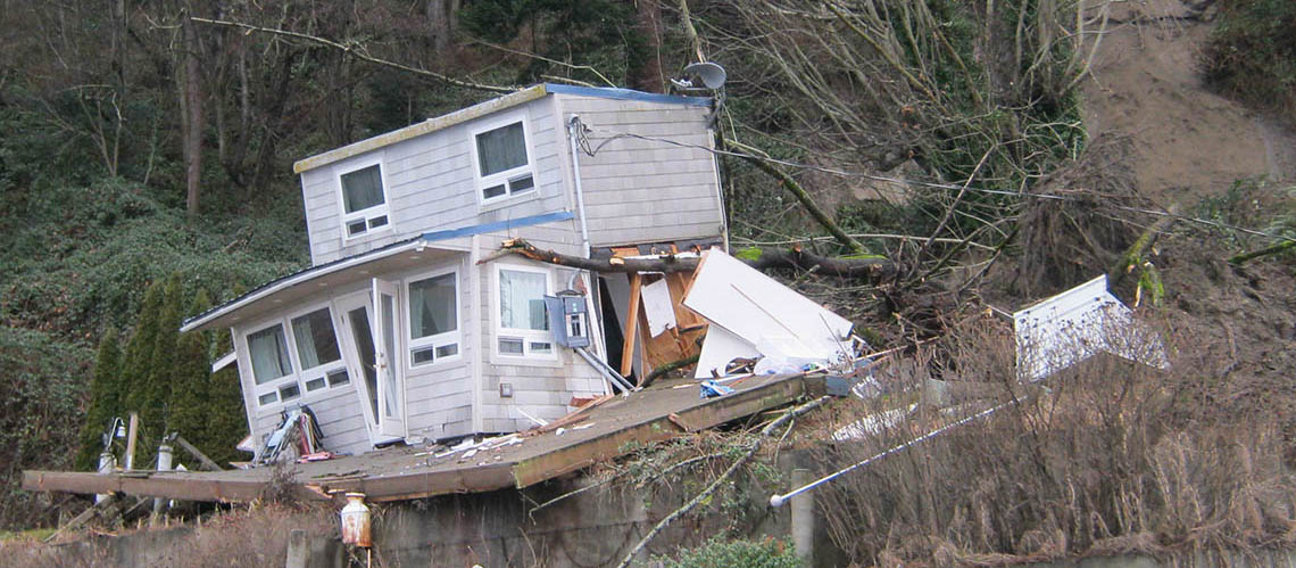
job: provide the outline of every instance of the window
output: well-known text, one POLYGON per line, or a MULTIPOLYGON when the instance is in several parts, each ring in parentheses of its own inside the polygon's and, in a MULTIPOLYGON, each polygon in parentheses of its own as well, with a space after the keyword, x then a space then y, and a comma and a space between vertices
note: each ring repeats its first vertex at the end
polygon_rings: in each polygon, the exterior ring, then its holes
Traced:
POLYGON ((497 345, 499 354, 506 356, 538 356, 551 358, 554 352, 544 297, 549 292, 549 275, 546 271, 516 267, 501 267, 498 272, 499 294, 499 330, 497 345))
POLYGON ((488 203, 531 192, 536 188, 535 178, 528 154, 526 125, 521 119, 474 134, 474 146, 482 203, 488 203))
POLYGON ((300 362, 303 370, 312 369, 321 365, 336 362, 341 359, 337 340, 328 309, 324 308, 293 319, 292 326, 300 362))
POLYGON ((417 366, 456 356, 459 352, 457 272, 451 272, 411 281, 408 285, 411 365, 417 366))
POLYGON ((373 164, 340 174, 339 179, 343 209, 344 236, 348 238, 357 237, 377 229, 389 226, 389 220, 381 164, 373 164))
POLYGON ((260 385, 268 383, 292 373, 292 367, 282 326, 277 324, 248 335, 247 339, 254 377, 256 384, 260 385))
POLYGON ((325 306, 278 322, 247 335, 246 340, 256 386, 256 399, 261 406, 289 401, 350 382, 342 357, 330 310, 325 306), (291 331, 291 335, 286 335, 285 330, 291 331))

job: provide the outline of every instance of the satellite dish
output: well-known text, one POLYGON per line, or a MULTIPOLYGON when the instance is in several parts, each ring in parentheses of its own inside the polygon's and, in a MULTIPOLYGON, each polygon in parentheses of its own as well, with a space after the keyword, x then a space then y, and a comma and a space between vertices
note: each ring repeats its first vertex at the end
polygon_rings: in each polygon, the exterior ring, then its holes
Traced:
POLYGON ((681 79, 671 79, 672 83, 681 90, 717 90, 723 87, 727 78, 727 74, 723 67, 715 63, 709 62, 692 63, 684 68, 681 79))

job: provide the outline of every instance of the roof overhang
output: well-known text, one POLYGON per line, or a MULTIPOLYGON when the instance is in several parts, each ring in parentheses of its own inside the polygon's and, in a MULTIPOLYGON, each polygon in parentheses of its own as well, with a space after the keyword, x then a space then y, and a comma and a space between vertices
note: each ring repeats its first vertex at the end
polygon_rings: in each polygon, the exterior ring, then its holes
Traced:
POLYGON ((511 108, 553 94, 558 94, 692 106, 710 106, 711 98, 640 92, 628 89, 614 88, 588 87, 545 83, 535 85, 444 115, 367 139, 298 161, 293 165, 294 173, 298 174, 419 136, 431 133, 511 108))
POLYGON ((468 252, 470 244, 467 238, 440 240, 434 245, 419 237, 366 253, 307 269, 270 282, 236 299, 186 321, 181 328, 182 332, 228 327, 258 314, 298 302, 329 288, 333 289, 373 278, 377 275, 418 268, 438 259, 468 252))
POLYGON ((438 259, 468 252, 471 248, 471 236, 510 231, 531 226, 572 220, 576 217, 571 211, 556 211, 531 216, 429 232, 370 251, 306 269, 269 282, 244 295, 185 321, 181 328, 182 332, 227 327, 241 321, 250 314, 256 314, 300 301, 325 289, 338 287, 369 279, 377 275, 416 269, 438 259))

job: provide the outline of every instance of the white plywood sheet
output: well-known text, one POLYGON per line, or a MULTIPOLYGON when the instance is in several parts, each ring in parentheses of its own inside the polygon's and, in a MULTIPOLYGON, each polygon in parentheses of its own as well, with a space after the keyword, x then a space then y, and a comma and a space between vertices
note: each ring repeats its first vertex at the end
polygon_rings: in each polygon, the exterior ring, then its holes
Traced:
POLYGON ((642 287, 641 296, 645 315, 647 319, 650 335, 654 338, 669 329, 677 326, 672 299, 667 280, 663 278, 642 287))
POLYGON ((728 363, 736 358, 756 358, 762 356, 752 344, 716 325, 712 325, 708 328, 695 371, 695 378, 712 378, 712 369, 722 376, 728 363))
POLYGON ((707 250, 683 305, 754 346, 777 338, 793 337, 810 350, 830 360, 849 349, 848 339, 852 323, 740 261, 717 249, 707 250))
POLYGON ((1134 320, 1132 311, 1108 291, 1106 274, 1066 291, 1013 313, 1016 342, 1018 373, 1025 380, 1037 380, 1103 352, 1159 368, 1168 368, 1168 361, 1160 337, 1134 320))

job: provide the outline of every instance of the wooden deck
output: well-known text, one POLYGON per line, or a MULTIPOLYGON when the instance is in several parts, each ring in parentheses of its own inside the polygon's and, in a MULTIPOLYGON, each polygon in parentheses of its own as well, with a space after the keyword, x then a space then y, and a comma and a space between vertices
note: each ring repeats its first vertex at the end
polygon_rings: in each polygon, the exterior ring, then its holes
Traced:
MULTIPOLYGON (((736 385, 733 393, 720 398, 701 399, 696 381, 667 382, 625 397, 617 397, 584 413, 585 418, 563 429, 519 437, 519 442, 473 452, 462 451, 440 457, 420 448, 400 447, 306 464, 291 464, 280 468, 277 481, 305 499, 327 499, 342 492, 360 491, 373 501, 403 500, 455 493, 483 492, 512 487, 523 488, 624 454, 636 444, 651 443, 719 425, 791 403, 812 390, 819 391, 823 381, 819 375, 749 377, 736 385)), ((103 475, 86 472, 24 471, 23 489, 34 491, 56 491, 88 494, 117 493, 195 501, 245 502, 259 498, 276 479, 276 467, 211 472, 160 472, 134 471, 103 475)))

